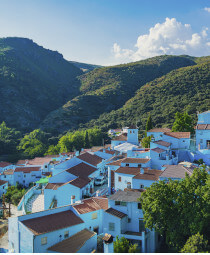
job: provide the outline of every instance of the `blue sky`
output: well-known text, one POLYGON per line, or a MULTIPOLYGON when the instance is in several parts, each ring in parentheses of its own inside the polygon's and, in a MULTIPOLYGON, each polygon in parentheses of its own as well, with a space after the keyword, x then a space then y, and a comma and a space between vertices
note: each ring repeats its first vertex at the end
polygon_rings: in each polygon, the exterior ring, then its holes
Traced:
POLYGON ((47 48, 58 51, 63 54, 64 58, 76 61, 96 64, 107 65, 130 62, 162 54, 188 54, 200 56, 210 54, 210 0, 92 0, 0 0, 0 37, 14 36, 31 38, 37 43, 47 48))

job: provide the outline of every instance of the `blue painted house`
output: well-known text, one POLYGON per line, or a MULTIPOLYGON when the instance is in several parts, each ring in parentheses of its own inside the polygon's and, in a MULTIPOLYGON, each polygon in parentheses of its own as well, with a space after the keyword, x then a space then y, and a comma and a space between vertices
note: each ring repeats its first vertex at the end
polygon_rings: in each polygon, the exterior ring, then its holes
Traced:
POLYGON ((210 111, 208 111, 198 114, 198 121, 196 127, 196 146, 197 150, 201 150, 205 149, 206 150, 210 150, 210 111))
POLYGON ((26 187, 28 187, 30 183, 38 181, 41 177, 42 175, 42 171, 40 167, 32 166, 26 166, 24 167, 16 167, 13 174, 14 176, 14 182, 17 183, 17 182, 22 185, 26 187))
POLYGON ((145 228, 143 220, 143 214, 141 204, 138 200, 141 195, 141 192, 136 190, 130 190, 122 191, 120 190, 110 197, 109 198, 109 209, 106 210, 104 216, 104 233, 107 233, 113 236, 115 241, 116 236, 123 237, 127 238, 131 243, 136 243, 141 252, 151 252, 149 253, 155 252, 159 244, 158 239, 158 234, 153 231, 150 231, 145 228))
POLYGON ((1 199, 2 195, 6 193, 8 188, 8 182, 6 181, 0 180, 0 197, 1 199))
POLYGON ((73 210, 71 206, 66 206, 31 214, 21 216, 17 217, 13 217, 9 218, 9 228, 8 232, 9 242, 9 251, 17 253, 32 253, 71 252, 91 252, 96 249, 97 245, 97 238, 95 233, 85 228, 84 221, 71 210, 73 210))

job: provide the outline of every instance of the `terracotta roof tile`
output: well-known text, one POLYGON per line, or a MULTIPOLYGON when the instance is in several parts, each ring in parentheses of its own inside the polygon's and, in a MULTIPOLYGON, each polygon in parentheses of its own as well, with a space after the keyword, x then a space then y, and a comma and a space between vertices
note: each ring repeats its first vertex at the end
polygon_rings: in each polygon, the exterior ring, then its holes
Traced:
POLYGON ((96 235, 96 233, 87 229, 83 229, 83 230, 68 238, 48 248, 48 250, 53 251, 57 253, 75 253, 80 250, 80 249, 86 242, 88 240, 95 235, 96 235))
POLYGON ((144 158, 126 158, 122 160, 122 163, 135 163, 139 164, 137 163, 141 164, 142 162, 142 164, 146 163, 150 161, 150 159, 144 158))
POLYGON ((167 150, 162 149, 158 147, 156 148, 151 149, 151 151, 153 151, 159 153, 165 152, 167 150))
POLYGON ((82 219, 75 215, 72 211, 69 210, 64 212, 56 213, 40 217, 30 219, 22 221, 23 224, 36 235, 38 235, 50 232, 56 231, 56 230, 65 228, 84 223, 82 219))
POLYGON ((33 171, 40 171, 40 167, 17 167, 14 172, 18 172, 29 173, 33 171))
POLYGON ((160 176, 160 177, 171 178, 181 178, 179 179, 185 178, 185 173, 189 174, 191 177, 192 173, 192 170, 185 167, 181 165, 166 165, 166 169, 164 170, 160 176))
POLYGON ((152 142, 154 143, 165 147, 168 147, 172 144, 170 143, 165 141, 159 140, 157 141, 152 142))
POLYGON ((123 218, 127 216, 127 215, 122 212, 119 211, 113 208, 110 208, 105 211, 106 212, 114 216, 122 219, 123 218))
POLYGON ((185 139, 190 138, 190 132, 165 132, 164 134, 168 136, 169 136, 180 139, 181 138, 187 138, 185 139))
POLYGON ((68 182, 70 184, 76 187, 81 188, 85 187, 88 183, 90 183, 91 180, 89 178, 85 178, 79 177, 73 180, 68 182))
POLYGON ((100 163, 101 163, 103 159, 100 157, 96 155, 91 154, 87 152, 83 154, 82 154, 77 157, 78 158, 92 165, 96 166, 100 163))
MULTIPOLYGON (((117 152, 114 151, 108 150, 105 150, 105 153, 113 155, 117 152)), ((103 152, 104 149, 101 149, 100 152, 103 152)))
POLYGON ((92 198, 84 199, 81 204, 76 204, 72 206, 76 209, 75 210, 80 214, 83 214, 99 210, 104 209, 105 211, 108 207, 108 199, 106 198, 94 197, 92 198))
POLYGON ((45 188, 46 189, 56 190, 64 184, 65 183, 48 183, 45 188))
POLYGON ((167 128, 154 128, 147 131, 148 132, 164 132, 162 133, 167 132, 171 132, 171 129, 167 128))
POLYGON ((12 165, 12 163, 1 161, 0 163, 0 167, 4 168, 5 167, 10 166, 8 165, 12 165))
POLYGON ((72 174, 76 176, 84 178, 87 177, 94 172, 98 170, 96 168, 82 162, 82 163, 79 164, 66 170, 67 172, 72 174))
POLYGON ((127 141, 127 133, 124 133, 120 135, 113 138, 112 140, 115 141, 127 141))
POLYGON ((3 174, 6 175, 13 175, 14 173, 14 169, 8 169, 4 171, 3 174))
POLYGON ((29 160, 26 161, 27 165, 43 165, 49 163, 52 159, 54 157, 36 157, 36 158, 29 160))
POLYGON ((210 130, 210 124, 197 124, 196 129, 199 130, 210 130))
POLYGON ((6 181, 0 180, 0 186, 4 185, 5 184, 9 182, 6 181))
POLYGON ((120 166, 122 161, 125 159, 123 158, 124 159, 120 159, 107 164, 108 165, 120 166))

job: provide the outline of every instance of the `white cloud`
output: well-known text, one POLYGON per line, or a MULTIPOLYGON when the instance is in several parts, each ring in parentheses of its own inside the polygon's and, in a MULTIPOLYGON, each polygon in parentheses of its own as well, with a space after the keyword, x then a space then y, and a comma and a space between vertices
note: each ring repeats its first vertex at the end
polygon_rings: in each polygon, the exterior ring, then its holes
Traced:
POLYGON ((137 39, 134 49, 122 49, 118 43, 114 43, 113 47, 113 51, 115 59, 120 63, 124 62, 135 61, 159 55, 168 54, 172 54, 176 55, 181 54, 187 54, 195 56, 208 55, 210 52, 210 39, 207 34, 208 28, 204 28, 200 33, 193 33, 192 29, 190 24, 183 24, 179 22, 174 18, 166 18, 165 22, 161 23, 157 23, 155 26, 150 28, 148 34, 140 35, 137 39))
POLYGON ((204 10, 210 13, 210 7, 205 7, 204 10))

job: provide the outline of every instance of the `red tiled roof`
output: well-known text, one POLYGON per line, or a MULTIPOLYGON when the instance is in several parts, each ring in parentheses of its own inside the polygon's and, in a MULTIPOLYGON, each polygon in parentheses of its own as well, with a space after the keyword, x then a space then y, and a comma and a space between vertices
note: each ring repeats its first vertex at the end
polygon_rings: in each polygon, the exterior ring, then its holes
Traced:
POLYGON ((84 223, 82 219, 75 215, 72 211, 69 210, 64 212, 56 213, 40 217, 30 219, 22 221, 23 224, 31 231, 36 235, 38 235, 50 232, 56 231, 56 230, 65 228, 84 223))
POLYGON ((104 209, 105 211, 108 207, 108 200, 107 198, 95 197, 91 197, 93 198, 84 199, 81 204, 76 205, 78 204, 72 205, 79 214, 83 214, 99 210, 104 209))
POLYGON ((27 160, 18 160, 16 164, 17 165, 25 165, 26 161, 27 160))
POLYGON ((97 170, 96 168, 82 162, 82 163, 79 164, 66 170, 67 172, 72 174, 76 176, 84 178, 89 176, 91 174, 97 170))
POLYGON ((77 157, 78 158, 92 165, 96 166, 100 163, 101 163, 103 159, 100 157, 96 155, 91 154, 87 152, 83 154, 82 154, 77 157))
POLYGON ((52 160, 53 157, 37 157, 31 160, 28 160, 27 164, 30 165, 42 165, 48 163, 52 160))
POLYGON ((14 173, 14 169, 8 169, 4 171, 3 174, 6 175, 13 175, 14 173))
POLYGON ((0 180, 0 186, 4 185, 5 184, 9 182, 6 181, 0 180))
POLYGON ((210 124, 197 124, 196 129, 199 130, 210 130, 210 124))
POLYGON ((14 172, 18 172, 29 173, 33 171, 40 171, 40 167, 17 167, 14 172))
POLYGON ((121 161, 124 163, 135 163, 139 164, 137 163, 141 164, 142 163, 143 164, 148 162, 149 160, 150 162, 150 159, 144 158, 126 158, 121 161))
POLYGON ((151 149, 151 151, 153 151, 159 153, 161 153, 167 151, 162 149, 158 147, 156 148, 151 149))
POLYGON ((89 178, 85 178, 79 177, 73 180, 68 182, 70 184, 76 187, 81 188, 85 187, 91 180, 89 178))
POLYGON ((96 233, 87 229, 84 229, 82 230, 68 238, 48 248, 48 250, 53 251, 57 253, 74 253, 78 252, 81 248, 86 242, 87 241, 96 234, 96 233))
POLYGON ((110 208, 105 211, 106 212, 114 216, 122 219, 123 218, 127 216, 126 214, 117 210, 113 208, 110 208))
POLYGON ((159 140, 157 141, 152 142, 154 143, 165 147, 168 147, 172 144, 170 143, 165 141, 159 140))
POLYGON ((5 167, 10 166, 8 165, 12 165, 12 163, 1 161, 0 163, 0 167, 4 168, 5 167))
POLYGON ((48 183, 45 188, 45 189, 49 189, 56 190, 64 184, 65 183, 48 183))
POLYGON ((107 164, 108 165, 120 166, 122 161, 125 159, 123 158, 124 159, 120 159, 107 164))
POLYGON ((120 135, 113 138, 112 140, 115 141, 127 141, 127 133, 124 133, 120 135))
MULTIPOLYGON (((105 150, 105 153, 113 155, 115 154, 115 151, 107 150, 105 150)), ((100 152, 103 152, 104 149, 101 149, 100 152)))
POLYGON ((171 129, 167 128, 154 128, 147 131, 148 132, 171 132, 171 129))
POLYGON ((180 139, 181 138, 190 138, 190 132, 165 132, 164 134, 168 136, 169 136, 180 139))

